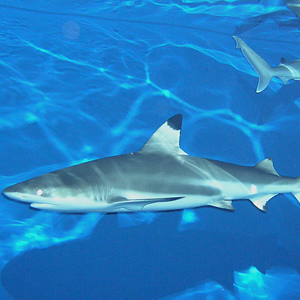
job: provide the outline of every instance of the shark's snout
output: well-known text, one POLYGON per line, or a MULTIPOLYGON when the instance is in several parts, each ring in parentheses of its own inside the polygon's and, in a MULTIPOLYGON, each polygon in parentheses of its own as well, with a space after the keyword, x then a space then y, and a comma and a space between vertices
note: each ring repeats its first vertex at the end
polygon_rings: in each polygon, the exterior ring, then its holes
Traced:
POLYGON ((23 188, 18 184, 17 184, 6 188, 2 191, 3 195, 13 200, 15 200, 25 202, 33 202, 34 200, 39 202, 43 199, 41 197, 27 193, 21 189, 23 188))
POLYGON ((12 185, 6 188, 2 191, 3 194, 9 197, 8 195, 13 193, 17 193, 20 194, 25 192, 25 185, 22 183, 18 183, 13 185, 12 185))
POLYGON ((22 192, 19 190, 17 185, 13 185, 4 189, 2 193, 7 197, 16 200, 23 200, 24 196, 22 192))
POLYGON ((15 192, 15 189, 13 187, 15 186, 11 186, 6 188, 2 191, 3 194, 7 196, 7 194, 14 192, 15 192))
POLYGON ((2 193, 7 197, 14 200, 25 201, 26 201, 26 195, 22 193, 18 192, 10 191, 9 189, 5 189, 2 193))

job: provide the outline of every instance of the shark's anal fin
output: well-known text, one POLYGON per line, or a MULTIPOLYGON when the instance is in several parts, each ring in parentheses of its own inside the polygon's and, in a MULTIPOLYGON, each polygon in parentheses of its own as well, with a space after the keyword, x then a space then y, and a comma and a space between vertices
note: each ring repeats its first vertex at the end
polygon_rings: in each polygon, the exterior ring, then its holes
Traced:
POLYGON ((272 194, 270 195, 258 196, 254 196, 250 198, 250 200, 256 207, 265 212, 267 211, 267 202, 277 194, 272 194))
POLYGON ((235 209, 232 205, 232 201, 230 200, 222 200, 215 202, 209 205, 211 206, 224 209, 231 210, 235 210, 235 209))
POLYGON ((272 158, 266 158, 255 166, 255 168, 256 168, 266 173, 267 173, 278 176, 280 177, 280 176, 276 171, 273 165, 273 161, 272 158))
POLYGON ((174 201, 185 197, 183 196, 181 197, 173 197, 163 198, 143 199, 129 199, 121 197, 117 197, 110 200, 111 205, 112 204, 111 208, 115 209, 116 210, 122 209, 130 211, 140 211, 147 205, 155 203, 168 202, 174 201))

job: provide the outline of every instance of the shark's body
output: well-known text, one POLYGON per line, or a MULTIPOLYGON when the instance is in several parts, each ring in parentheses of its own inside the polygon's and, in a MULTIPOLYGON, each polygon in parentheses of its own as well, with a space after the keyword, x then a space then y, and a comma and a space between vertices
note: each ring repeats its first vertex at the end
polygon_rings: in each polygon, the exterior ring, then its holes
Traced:
POLYGON ((234 209, 231 201, 241 199, 250 199, 259 209, 266 210, 266 202, 277 194, 292 192, 299 201, 300 197, 300 179, 296 178, 280 177, 275 170, 271 159, 265 159, 254 167, 242 166, 203 158, 188 156, 179 146, 182 117, 181 115, 175 115, 166 122, 157 130, 140 151, 134 153, 105 158, 73 166, 43 175, 6 188, 3 192, 6 196, 19 201, 28 202, 35 208, 63 212, 121 212, 174 210, 204 206, 208 205, 226 209, 234 209))
POLYGON ((286 3, 288 8, 294 12, 297 16, 299 19, 300 17, 300 1, 298 0, 287 0, 286 3))
POLYGON ((248 46, 243 40, 236 36, 233 36, 236 42, 236 48, 240 49, 247 60, 259 76, 259 80, 256 92, 259 93, 263 91, 268 85, 272 78, 273 77, 277 77, 281 79, 286 85, 290 79, 296 80, 300 80, 300 60, 296 60, 294 61, 288 62, 282 57, 281 62, 277 67, 272 67, 261 57, 248 46))

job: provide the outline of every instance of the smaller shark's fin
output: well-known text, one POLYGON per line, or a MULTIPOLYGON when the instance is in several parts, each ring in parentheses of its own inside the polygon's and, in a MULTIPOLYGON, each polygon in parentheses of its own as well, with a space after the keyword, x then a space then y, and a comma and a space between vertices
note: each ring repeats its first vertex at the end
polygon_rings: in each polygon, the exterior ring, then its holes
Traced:
POLYGON ((209 205, 212 206, 219 208, 231 210, 235 210, 235 209, 232 205, 232 201, 230 200, 222 200, 215 202, 209 205))
POLYGON ((261 92, 267 87, 271 80, 273 76, 273 74, 272 67, 261 57, 248 46, 243 40, 236 36, 233 36, 236 42, 236 48, 241 49, 242 52, 244 56, 259 76, 259 81, 257 86, 256 93, 260 93, 261 92))
POLYGON ((271 194, 273 195, 255 196, 251 197, 250 200, 256 207, 265 212, 267 211, 267 202, 277 194, 271 194))
POLYGON ((266 173, 267 173, 278 176, 280 177, 280 176, 276 171, 274 167, 272 158, 266 158, 255 166, 255 168, 256 168, 266 173))
POLYGON ((287 61, 284 57, 282 57, 279 65, 286 65, 287 61))
POLYGON ((148 154, 151 153, 160 153, 174 155, 186 155, 186 153, 181 149, 179 145, 180 135, 182 123, 182 114, 177 114, 169 119, 162 125, 158 128, 139 152, 148 154))
MULTIPOLYGON (((283 76, 277 78, 281 79, 283 81, 284 85, 286 85, 290 79, 286 77, 281 77, 283 76)), ((296 79, 295 78, 295 80, 296 80, 296 79)))
POLYGON ((257 86, 256 93, 259 93, 263 91, 269 84, 272 78, 272 76, 268 70, 261 69, 260 72, 258 69, 257 72, 259 75, 259 81, 257 86))
MULTIPOLYGON (((288 61, 283 57, 282 56, 279 66, 282 66, 288 69, 289 69, 291 68, 287 65, 288 63, 288 61)), ((285 76, 278 76, 278 78, 280 78, 283 82, 285 86, 291 78, 283 77, 285 76)))
POLYGON ((163 198, 143 199, 139 199, 133 200, 135 199, 129 199, 121 197, 117 197, 110 200, 110 203, 112 203, 114 209, 124 209, 130 211, 139 211, 143 209, 146 205, 159 202, 167 202, 174 201, 179 199, 184 198, 183 196, 181 197, 175 197, 163 198))

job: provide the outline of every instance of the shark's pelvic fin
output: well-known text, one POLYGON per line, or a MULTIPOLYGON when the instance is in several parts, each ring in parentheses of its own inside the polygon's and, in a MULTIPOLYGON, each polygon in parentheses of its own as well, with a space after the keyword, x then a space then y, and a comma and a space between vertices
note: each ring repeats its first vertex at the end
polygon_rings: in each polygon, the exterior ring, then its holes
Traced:
POLYGON ((177 114, 169 119, 162 125, 158 128, 139 152, 142 153, 155 153, 175 155, 186 155, 186 153, 181 149, 179 145, 180 137, 182 122, 182 114, 177 114))
POLYGON ((272 79, 273 75, 272 67, 261 57, 248 46, 243 40, 236 36, 233 36, 236 42, 236 48, 241 49, 242 52, 244 56, 259 76, 259 80, 256 92, 259 93, 263 91, 268 85, 272 79))
POLYGON ((232 201, 230 200, 223 200, 210 204, 210 206, 211 206, 219 208, 231 210, 235 210, 235 209, 232 205, 232 201))
POLYGON ((278 176, 280 176, 276 171, 274 167, 272 158, 266 158, 254 167, 266 173, 272 174, 278 176))

